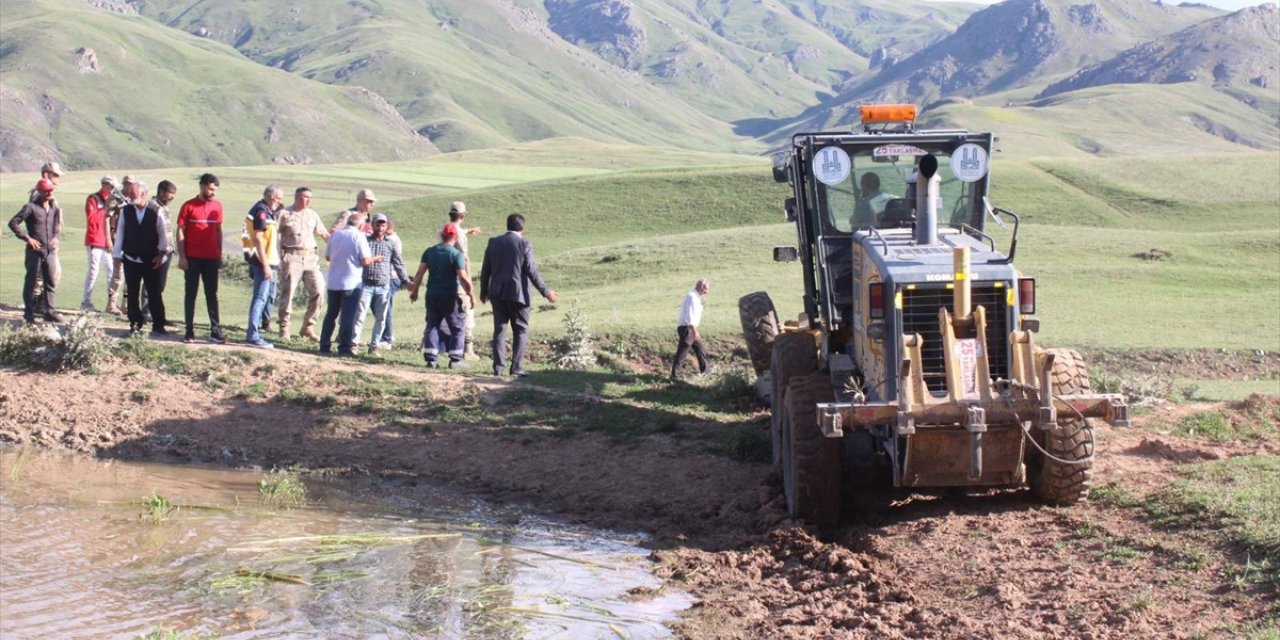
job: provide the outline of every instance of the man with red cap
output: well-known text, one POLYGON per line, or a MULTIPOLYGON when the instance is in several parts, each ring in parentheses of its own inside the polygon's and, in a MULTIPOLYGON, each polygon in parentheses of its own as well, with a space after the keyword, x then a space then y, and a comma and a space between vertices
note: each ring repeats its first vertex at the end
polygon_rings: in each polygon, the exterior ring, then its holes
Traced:
POLYGON ((58 279, 56 253, 62 226, 61 210, 53 199, 54 183, 46 178, 41 178, 35 186, 35 199, 27 203, 9 222, 9 227, 19 239, 26 243, 25 260, 26 271, 23 288, 24 320, 29 324, 34 322, 35 313, 40 312, 47 321, 62 323, 63 319, 54 307, 54 296, 58 279), (37 277, 42 281, 41 291, 37 292, 37 277))
POLYGON ((420 288, 426 275, 426 307, 427 315, 422 346, 424 359, 428 367, 436 367, 441 348, 447 353, 450 368, 461 368, 464 364, 465 317, 467 301, 474 307, 475 299, 465 258, 456 245, 460 236, 457 224, 449 223, 440 232, 441 242, 423 252, 419 267, 410 287, 410 300, 416 302, 420 288), (467 300, 463 300, 457 293, 459 286, 466 292, 467 300))

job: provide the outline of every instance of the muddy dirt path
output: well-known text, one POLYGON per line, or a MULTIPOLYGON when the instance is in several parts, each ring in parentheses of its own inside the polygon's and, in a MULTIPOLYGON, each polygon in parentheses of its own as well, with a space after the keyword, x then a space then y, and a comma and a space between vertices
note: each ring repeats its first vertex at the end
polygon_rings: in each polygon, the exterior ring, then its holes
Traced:
MULTIPOLYGON (((768 465, 737 462, 674 433, 621 442, 588 432, 543 435, 504 405, 513 398, 560 394, 566 412, 609 401, 517 382, 378 367, 378 373, 414 395, 393 414, 348 390, 351 383, 370 376, 370 365, 279 351, 238 366, 230 348, 173 344, 223 364, 196 374, 171 374, 133 363, 94 374, 45 374, 0 367, 0 442, 71 450, 97 456, 238 466, 299 467, 318 473, 370 474, 410 492, 418 482, 444 484, 586 525, 650 534, 657 574, 690 588, 699 600, 674 631, 689 638, 1207 638, 1263 615, 1275 594, 1229 584, 1230 553, 1203 537, 1151 528, 1132 510, 1098 500, 1067 509, 1041 508, 1020 491, 891 495, 865 507, 839 530, 818 531, 787 521, 776 479, 768 465)), ((1132 429, 1100 431, 1094 487, 1112 485, 1141 496, 1172 481, 1178 464, 1280 451, 1280 443, 1216 444, 1187 440, 1145 427, 1172 412, 1207 408, 1180 404, 1140 417, 1132 429)))

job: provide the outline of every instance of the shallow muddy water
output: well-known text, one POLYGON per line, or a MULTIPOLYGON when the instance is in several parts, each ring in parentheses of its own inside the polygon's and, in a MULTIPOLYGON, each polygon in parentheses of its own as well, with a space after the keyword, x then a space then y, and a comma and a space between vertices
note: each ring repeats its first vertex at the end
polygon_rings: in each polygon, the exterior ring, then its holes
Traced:
POLYGON ((177 630, 185 637, 254 638, 661 638, 670 635, 664 624, 690 603, 686 593, 653 591, 659 586, 635 538, 559 525, 439 492, 368 480, 306 480, 306 506, 290 509, 268 502, 259 490, 260 472, 102 461, 31 450, 0 450, 0 638, 133 638, 157 630, 177 630), (143 506, 153 496, 161 496, 177 507, 166 514, 143 506))

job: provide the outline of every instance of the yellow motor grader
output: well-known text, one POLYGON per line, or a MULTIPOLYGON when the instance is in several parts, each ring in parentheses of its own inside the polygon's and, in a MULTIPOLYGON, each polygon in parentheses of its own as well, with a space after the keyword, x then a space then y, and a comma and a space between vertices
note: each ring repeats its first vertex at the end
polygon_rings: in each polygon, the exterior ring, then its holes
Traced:
POLYGON ((824 524, 839 520, 844 492, 869 470, 890 469, 895 487, 1017 486, 1027 484, 1046 504, 1069 505, 1088 495, 1097 420, 1127 426, 1127 406, 1120 395, 1092 394, 1088 374, 1078 352, 1037 347, 1036 282, 1013 267, 1020 218, 1012 211, 991 206, 987 196, 993 135, 959 130, 918 130, 915 105, 862 106, 861 131, 796 134, 773 175, 793 188, 784 205, 786 219, 796 225, 798 246, 774 247, 774 260, 803 264, 803 311, 795 322, 780 323, 771 298, 761 291, 740 299, 740 314, 748 348, 772 410, 773 459, 781 472, 790 516, 824 524), (1006 253, 984 229, 987 219, 1014 226, 1006 253))

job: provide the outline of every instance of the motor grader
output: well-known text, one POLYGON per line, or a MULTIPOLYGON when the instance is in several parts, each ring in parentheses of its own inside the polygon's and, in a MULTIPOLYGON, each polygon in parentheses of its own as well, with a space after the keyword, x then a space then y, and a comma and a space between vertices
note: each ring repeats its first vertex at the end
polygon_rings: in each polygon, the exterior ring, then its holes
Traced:
POLYGON ((774 167, 774 178, 793 187, 784 207, 786 220, 795 224, 798 245, 773 248, 775 261, 802 263, 802 311, 795 321, 780 322, 768 293, 754 292, 740 299, 742 327, 763 394, 770 403, 773 461, 781 472, 789 515, 820 524, 838 521, 846 494, 864 485, 869 473, 890 473, 897 488, 1029 486, 1040 501, 1067 506, 1085 497, 1089 487, 1097 421, 1126 426, 1127 406, 1119 395, 1093 394, 1082 357, 1075 351, 1037 347, 1036 282, 1013 266, 1020 219, 1015 212, 990 205, 988 195, 993 134, 917 127, 915 105, 861 106, 861 130, 796 134, 774 167), (1000 251, 985 225, 988 219, 1012 228, 1007 252, 1000 251))

